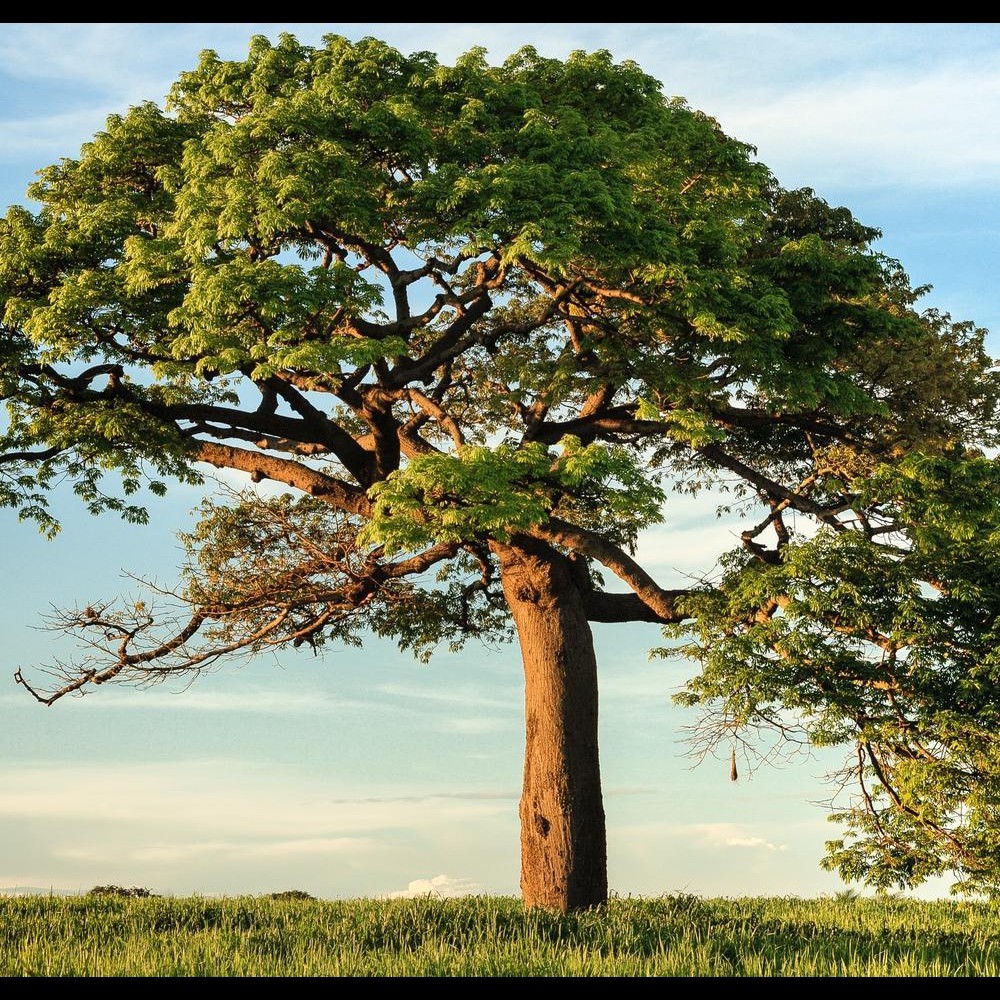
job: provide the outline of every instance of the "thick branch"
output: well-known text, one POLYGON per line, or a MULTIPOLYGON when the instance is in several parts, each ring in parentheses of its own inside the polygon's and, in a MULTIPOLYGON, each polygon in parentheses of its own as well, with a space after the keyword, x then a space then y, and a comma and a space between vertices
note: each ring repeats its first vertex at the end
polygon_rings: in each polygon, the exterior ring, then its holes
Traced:
POLYGON ((62 449, 56 445, 46 449, 34 452, 11 452, 0 454, 0 464, 7 463, 24 462, 29 463, 45 461, 58 455, 62 449))
POLYGON ((664 437, 671 428, 665 422, 656 420, 637 420, 631 415, 634 407, 622 406, 612 410, 596 411, 570 420, 557 422, 542 422, 525 434, 525 438, 555 445, 565 434, 573 434, 588 443, 599 437, 609 438, 622 436, 635 437, 664 437))
MULTIPOLYGON (((637 593, 610 593, 594 590, 584 595, 584 603, 587 617, 590 621, 614 623, 636 622, 667 623, 663 617, 651 608, 637 593)), ((672 621, 679 620, 679 616, 672 621)))
POLYGON ((461 354, 476 343, 476 338, 467 336, 468 332, 492 307, 493 301, 489 292, 503 282, 503 269, 498 258, 492 257, 474 265, 475 280, 468 289, 459 295, 445 296, 445 300, 457 306, 458 314, 446 329, 435 339, 422 357, 414 360, 404 358, 399 361, 383 381, 385 388, 401 388, 415 381, 427 382, 435 370, 461 354))
POLYGON ((392 391, 373 389, 366 394, 366 398, 375 402, 391 402, 395 400, 403 400, 411 402, 430 418, 434 419, 450 436, 456 448, 460 452, 464 444, 464 436, 457 422, 451 415, 447 413, 439 403, 414 387, 392 391))
MULTIPOLYGON (((643 603, 655 616, 652 620, 667 623, 681 622, 685 617, 676 607, 676 600, 690 593, 685 590, 668 590, 661 588, 641 566, 623 550, 596 532, 554 518, 543 524, 534 527, 528 533, 532 536, 563 547, 598 561, 628 585, 643 603)), ((614 601, 604 604, 609 614, 614 601)), ((622 609, 626 606, 623 602, 616 605, 622 609)), ((600 611, 600 607, 595 604, 595 610, 600 611)), ((637 620, 650 620, 645 617, 637 620)))
POLYGON ((262 411, 244 411, 227 407, 202 404, 181 404, 157 409, 175 419, 202 420, 228 425, 305 443, 318 443, 327 446, 358 481, 364 483, 369 482, 370 458, 357 444, 352 437, 284 380, 275 379, 271 386, 299 414, 298 418, 262 411))
POLYGON ((230 427, 216 427, 206 423, 198 422, 188 429, 192 435, 203 434, 223 440, 232 439, 249 441, 262 450, 278 451, 307 456, 323 455, 330 453, 330 448, 322 444, 267 436, 248 430, 230 427))
POLYGON ((326 502, 344 511, 367 517, 371 511, 367 496, 361 489, 294 461, 217 443, 200 441, 197 459, 220 468, 228 468, 248 473, 256 481, 267 479, 283 483, 326 502))
POLYGON ((354 438, 309 401, 302 393, 279 374, 272 383, 275 390, 310 426, 315 428, 318 435, 332 450, 351 474, 361 483, 370 484, 372 468, 371 456, 356 442, 354 438))
POLYGON ((459 544, 448 542, 435 545, 416 555, 398 562, 381 564, 378 569, 378 577, 386 579, 396 579, 425 572, 437 563, 455 556, 459 550, 459 544))

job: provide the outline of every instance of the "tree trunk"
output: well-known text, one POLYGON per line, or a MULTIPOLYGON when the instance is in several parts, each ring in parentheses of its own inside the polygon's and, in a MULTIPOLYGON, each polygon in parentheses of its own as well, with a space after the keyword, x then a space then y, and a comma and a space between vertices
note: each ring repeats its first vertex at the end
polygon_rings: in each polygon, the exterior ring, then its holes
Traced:
POLYGON ((607 865, 605 819, 601 788, 598 746, 598 690, 596 657, 583 599, 566 558, 543 543, 521 537, 516 544, 494 547, 500 561, 504 592, 518 632, 525 676, 526 743, 523 789, 520 807, 522 856, 521 887, 524 904, 568 911, 601 905, 607 900, 607 865))

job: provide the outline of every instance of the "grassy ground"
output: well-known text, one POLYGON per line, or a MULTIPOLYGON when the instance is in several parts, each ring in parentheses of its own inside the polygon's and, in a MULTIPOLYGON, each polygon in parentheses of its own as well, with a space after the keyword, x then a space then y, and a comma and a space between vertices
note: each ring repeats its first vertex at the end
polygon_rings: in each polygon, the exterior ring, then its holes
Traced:
POLYGON ((614 899, 603 912, 561 917, 524 909, 513 899, 298 902, 245 897, 225 899, 0 898, 0 976, 334 976, 894 976, 927 975, 997 976, 1000 972, 1000 908, 983 904, 860 899, 766 899, 704 900, 687 895, 650 900, 614 899))

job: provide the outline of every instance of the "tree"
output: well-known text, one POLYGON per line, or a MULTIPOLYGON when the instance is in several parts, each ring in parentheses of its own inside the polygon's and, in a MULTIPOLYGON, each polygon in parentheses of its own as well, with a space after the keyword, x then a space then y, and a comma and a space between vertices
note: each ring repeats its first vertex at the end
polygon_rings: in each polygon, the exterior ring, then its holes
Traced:
POLYGON ((993 444, 999 384, 978 328, 915 306, 923 291, 871 245, 879 234, 806 190, 784 191, 748 148, 682 102, 663 99, 658 81, 602 52, 552 61, 526 48, 495 68, 475 49, 449 68, 424 51, 407 57, 377 41, 329 37, 316 49, 285 36, 275 45, 256 37, 245 61, 223 61, 210 51, 174 85, 166 111, 150 102, 114 118, 79 154, 43 171, 29 193, 40 209, 11 208, 0 225, 0 388, 9 412, 0 447, 0 501, 53 533, 47 488, 67 478, 90 509, 141 521, 140 488, 161 494, 169 477, 196 482, 205 463, 289 488, 206 501, 178 591, 127 607, 93 604, 63 617, 92 652, 45 689, 18 673, 18 680, 43 704, 112 680, 142 682, 199 671, 227 654, 389 635, 419 655, 473 636, 518 636, 526 684, 526 754, 522 802, 522 887, 526 903, 565 910, 603 903, 608 886, 597 738, 598 685, 590 622, 656 622, 704 664, 682 698, 708 711, 698 737, 708 745, 768 726, 787 738, 853 746, 857 793, 828 863, 877 885, 914 884, 931 873, 955 869, 974 890, 1000 886, 996 777, 999 494, 996 464, 979 449, 993 444), (721 572, 682 590, 663 589, 634 558, 637 532, 660 519, 671 492, 724 488, 748 519, 740 549, 724 558, 721 572))

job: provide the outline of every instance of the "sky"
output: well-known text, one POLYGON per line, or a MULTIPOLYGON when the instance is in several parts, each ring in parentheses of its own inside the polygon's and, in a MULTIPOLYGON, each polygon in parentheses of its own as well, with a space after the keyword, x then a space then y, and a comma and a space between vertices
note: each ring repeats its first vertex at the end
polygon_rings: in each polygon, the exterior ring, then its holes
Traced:
MULTIPOLYGON (((53 543, 0 510, 0 890, 33 887, 78 892, 96 884, 142 885, 162 894, 238 894, 300 888, 322 897, 518 891, 517 805, 523 750, 521 666, 516 647, 470 647, 422 665, 382 640, 314 656, 289 652, 220 670, 186 688, 105 688, 47 709, 33 703, 11 680, 18 665, 29 675, 70 649, 41 626, 51 609, 136 592, 130 573, 169 584, 180 559, 176 533, 190 524, 200 493, 188 486, 151 505, 150 524, 138 527, 87 515, 61 494, 53 498, 65 528, 53 543)), ((934 284, 925 303, 1000 331, 996 278, 1000 252, 1000 25, 513 23, 142 24, 7 24, 0 35, 0 206, 21 201, 36 169, 76 151, 114 113, 145 99, 161 100, 173 79, 209 47, 232 59, 244 56, 250 35, 289 32, 313 44, 325 33, 379 37, 407 51, 434 50, 444 62, 479 44, 497 61, 526 43, 559 58, 576 49, 608 48, 617 59, 633 59, 676 94, 717 118, 727 132, 752 144, 785 187, 808 186, 885 232, 880 249, 901 260, 916 284, 934 284)), ((694 717, 670 702, 692 665, 646 655, 662 638, 654 625, 596 626, 602 697, 601 740, 612 890, 620 894, 815 895, 843 887, 817 864, 835 828, 826 821, 824 776, 840 758, 802 755, 730 783, 728 760, 710 758, 695 768, 683 738, 694 717)), ((664 523, 644 536, 639 556, 665 586, 709 567, 736 542, 737 527, 714 517, 714 503, 669 501, 664 523)))

